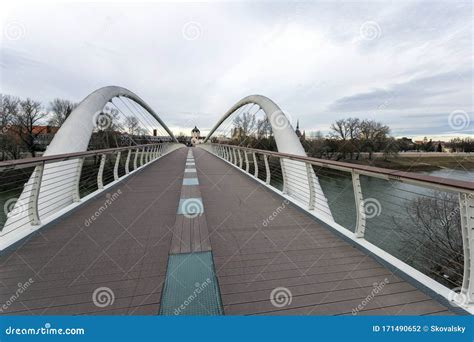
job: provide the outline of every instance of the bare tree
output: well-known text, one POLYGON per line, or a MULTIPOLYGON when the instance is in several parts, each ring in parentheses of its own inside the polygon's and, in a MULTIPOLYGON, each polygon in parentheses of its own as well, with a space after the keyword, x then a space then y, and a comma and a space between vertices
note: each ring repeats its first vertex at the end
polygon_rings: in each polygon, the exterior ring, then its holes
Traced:
POLYGON ((35 157, 37 146, 36 138, 41 134, 45 128, 40 126, 43 120, 47 115, 42 109, 40 102, 28 98, 19 102, 20 110, 13 116, 13 128, 16 132, 20 140, 33 157, 35 157))
MULTIPOLYGON (((395 223, 404 237, 405 242, 414 251, 419 251, 419 262, 426 267, 428 271, 435 275, 440 280, 453 287, 459 286, 462 281, 463 267, 463 246, 461 232, 461 226, 458 200, 456 195, 444 192, 436 192, 431 196, 424 196, 416 198, 408 202, 405 208, 406 214, 404 217, 397 217, 393 219, 395 223)), ((415 254, 412 258, 416 258, 415 254)))
POLYGON ((346 154, 349 153, 351 160, 354 152, 359 151, 359 147, 358 140, 360 133, 360 120, 356 118, 339 119, 333 124, 331 126, 332 131, 331 136, 337 140, 339 154, 340 153, 345 160, 346 154))
POLYGON ((382 150, 386 144, 388 140, 387 139, 390 132, 390 128, 383 124, 374 120, 364 120, 360 122, 360 129, 361 149, 365 152, 369 152, 369 159, 372 159, 372 153, 377 150, 382 150))
POLYGON ((336 123, 331 124, 331 127, 330 127, 333 132, 331 134, 335 137, 344 141, 348 138, 349 134, 349 129, 348 120, 346 119, 341 119, 334 122, 336 123))
POLYGON ((258 139, 260 139, 264 137, 266 138, 272 134, 272 129, 271 124, 267 117, 266 116, 262 119, 257 121, 257 135, 258 139))
POLYGON ((5 96, 1 96, 0 111, 0 138, 1 160, 10 159, 18 159, 20 156, 20 150, 13 131, 14 119, 19 111, 19 106, 20 100, 19 98, 7 95, 3 95, 5 96))
POLYGON ((346 120, 346 124, 349 138, 352 139, 358 139, 360 134, 360 120, 357 118, 349 118, 347 119, 346 120))
POLYGON ((255 131, 256 124, 256 120, 255 115, 250 113, 251 112, 245 112, 235 118, 233 122, 234 124, 235 129, 237 129, 240 133, 240 137, 243 138, 247 137, 251 133, 255 131))
POLYGON ((139 120, 134 116, 127 116, 125 120, 125 123, 127 127, 128 131, 128 133, 131 135, 136 135, 140 127, 139 126, 139 120))
POLYGON ((49 105, 52 116, 48 123, 52 126, 60 127, 69 116, 73 110, 77 107, 77 104, 72 102, 68 100, 57 98, 51 101, 49 105))

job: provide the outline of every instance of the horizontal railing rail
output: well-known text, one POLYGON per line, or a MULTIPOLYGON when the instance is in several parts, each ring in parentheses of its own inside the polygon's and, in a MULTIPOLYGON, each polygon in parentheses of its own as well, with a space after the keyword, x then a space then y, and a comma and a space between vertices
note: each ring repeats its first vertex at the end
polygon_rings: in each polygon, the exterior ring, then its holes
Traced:
POLYGON ((47 156, 0 162, 0 203, 2 210, 0 214, 1 221, 0 228, 0 251, 28 235, 87 200, 139 169, 145 167, 155 160, 181 146, 179 143, 154 143, 147 144, 47 156))
POLYGON ((140 149, 163 144, 169 144, 167 143, 157 143, 153 144, 145 144, 121 147, 104 149, 95 150, 80 152, 60 154, 48 156, 34 157, 12 160, 0 161, 0 171, 7 169, 21 168, 28 167, 45 163, 49 163, 53 162, 64 161, 74 159, 81 157, 87 157, 114 153, 122 151, 127 151, 131 149, 140 149))
POLYGON ((295 155, 225 144, 206 143, 198 145, 223 159, 255 179, 277 191, 360 245, 393 265, 456 305, 474 312, 474 182, 342 162, 295 155), (325 213, 317 203, 328 201, 329 213, 325 213), (379 212, 372 213, 374 202, 378 207, 379 212), (411 253, 409 257, 405 256, 407 248, 411 253), (287 190, 291 181, 292 191, 287 190), (313 186, 321 182, 321 188, 313 186))
POLYGON ((342 171, 351 172, 353 171, 362 174, 374 177, 386 179, 392 179, 397 181, 416 182, 420 182, 429 185, 439 186, 455 190, 463 190, 474 191, 474 179, 473 182, 445 178, 404 171, 369 166, 337 161, 296 155, 264 150, 225 144, 206 144, 213 146, 224 146, 230 148, 236 148, 247 151, 269 156, 308 163, 318 166, 342 171))

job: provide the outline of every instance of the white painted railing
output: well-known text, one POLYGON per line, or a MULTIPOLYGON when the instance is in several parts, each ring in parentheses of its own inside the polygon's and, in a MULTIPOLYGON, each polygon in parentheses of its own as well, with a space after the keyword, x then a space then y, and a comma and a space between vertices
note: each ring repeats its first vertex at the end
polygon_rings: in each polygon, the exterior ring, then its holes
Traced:
MULTIPOLYGON (((251 177, 288 199, 364 249, 381 259, 417 282, 425 286, 453 304, 474 313, 474 182, 454 180, 407 172, 372 167, 262 150, 248 148, 231 145, 205 143, 198 146, 223 159, 251 177), (387 181, 387 196, 399 196, 393 192, 398 185, 405 186, 407 195, 403 200, 409 201, 422 196, 431 197, 431 191, 453 194, 457 197, 457 207, 446 215, 449 220, 456 215, 460 215, 460 235, 462 239, 462 250, 458 251, 463 257, 462 285, 458 287, 454 283, 449 285, 443 284, 430 274, 421 271, 366 239, 367 231, 367 222, 371 215, 368 206, 371 199, 363 197, 364 189, 361 182, 362 177, 387 181), (320 210, 316 210, 317 205, 322 199, 318 197, 318 190, 313 185, 314 173, 318 174, 325 170, 341 173, 351 178, 351 194, 355 201, 355 229, 351 231, 320 210), (300 193, 288 193, 287 184, 292 181, 293 187, 298 186, 300 193), (414 189, 420 189, 420 193, 415 193, 414 189)), ((439 265, 445 268, 454 267, 454 265, 439 265)), ((435 254, 436 250, 424 252, 435 254)), ((339 205, 336 200, 335 206, 339 205)))
POLYGON ((100 150, 55 155, 49 156, 8 161, 0 163, 0 199, 5 213, 3 222, 0 226, 0 251, 6 248, 25 237, 101 192, 140 169, 183 145, 176 143, 158 143, 100 150), (100 160, 97 167, 96 159, 100 160))

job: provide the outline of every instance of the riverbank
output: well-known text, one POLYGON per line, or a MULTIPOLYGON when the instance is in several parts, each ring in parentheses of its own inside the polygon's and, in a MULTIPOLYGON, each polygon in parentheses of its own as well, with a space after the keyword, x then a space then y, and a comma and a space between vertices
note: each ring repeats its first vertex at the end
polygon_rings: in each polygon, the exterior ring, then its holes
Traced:
POLYGON ((399 155, 394 157, 390 157, 386 159, 381 158, 377 158, 370 160, 366 159, 358 160, 343 160, 346 162, 362 165, 367 165, 404 171, 420 172, 421 171, 431 171, 443 169, 468 170, 474 170, 474 156, 448 156, 444 155, 438 156, 434 155, 430 156, 413 156, 399 155))

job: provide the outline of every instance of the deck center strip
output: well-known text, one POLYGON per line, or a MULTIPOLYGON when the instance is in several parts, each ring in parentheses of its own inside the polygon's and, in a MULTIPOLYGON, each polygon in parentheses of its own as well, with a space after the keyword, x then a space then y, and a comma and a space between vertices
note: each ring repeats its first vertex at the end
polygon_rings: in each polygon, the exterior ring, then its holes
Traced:
POLYGON ((200 252, 198 253, 190 253, 170 255, 168 262, 167 274, 165 282, 160 310, 160 315, 222 315, 222 307, 211 252, 200 252))
POLYGON ((186 161, 180 199, 177 211, 176 220, 173 230, 173 235, 167 269, 160 310, 160 314, 165 315, 219 315, 223 313, 217 279, 215 274, 207 223, 196 170, 192 149, 189 149, 186 161))

